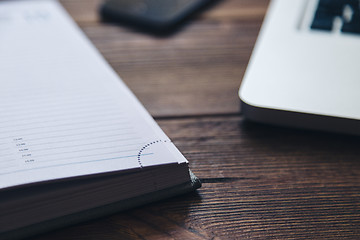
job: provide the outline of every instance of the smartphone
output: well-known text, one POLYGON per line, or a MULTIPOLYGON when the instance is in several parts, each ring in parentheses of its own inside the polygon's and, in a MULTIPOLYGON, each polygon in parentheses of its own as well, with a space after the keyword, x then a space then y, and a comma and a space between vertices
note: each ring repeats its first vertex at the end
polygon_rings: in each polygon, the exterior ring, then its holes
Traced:
POLYGON ((178 26, 195 13, 207 6, 210 2, 214 2, 214 0, 106 0, 100 8, 100 13, 103 20, 108 21, 113 21, 143 29, 144 30, 159 33, 169 32, 178 26))

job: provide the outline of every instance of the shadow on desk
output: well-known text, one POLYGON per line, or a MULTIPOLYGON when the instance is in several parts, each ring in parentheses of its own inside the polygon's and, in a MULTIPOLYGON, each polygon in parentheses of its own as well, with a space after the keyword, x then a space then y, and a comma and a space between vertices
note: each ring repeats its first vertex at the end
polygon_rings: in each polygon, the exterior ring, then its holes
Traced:
POLYGON ((256 141, 256 145, 260 144, 269 145, 275 144, 271 149, 275 150, 280 144, 284 148, 298 147, 298 151, 306 151, 324 148, 329 151, 336 151, 336 149, 344 151, 347 149, 350 151, 354 151, 360 150, 356 147, 360 139, 360 136, 350 135, 335 133, 317 131, 275 126, 243 120, 239 122, 239 126, 244 134, 248 137, 250 141, 256 141), (271 137, 272 141, 268 141, 271 137))
POLYGON ((350 135, 330 133, 270 126, 246 121, 239 121, 239 127, 247 140, 247 144, 253 148, 251 151, 263 154, 263 158, 259 162, 259 166, 266 166, 270 161, 272 165, 264 169, 272 169, 265 174, 269 180, 276 181, 282 181, 294 184, 309 184, 327 186, 344 186, 348 184, 349 187, 355 184, 359 181, 360 161, 359 159, 360 153, 359 143, 360 137, 350 135))

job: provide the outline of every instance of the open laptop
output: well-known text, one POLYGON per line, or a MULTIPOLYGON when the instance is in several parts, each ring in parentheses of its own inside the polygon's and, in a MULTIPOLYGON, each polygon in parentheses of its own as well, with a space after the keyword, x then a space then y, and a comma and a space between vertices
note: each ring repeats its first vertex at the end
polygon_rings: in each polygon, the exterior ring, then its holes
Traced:
POLYGON ((360 135, 360 0, 273 0, 270 5, 242 83, 239 92, 245 118, 259 122, 345 133, 360 135))

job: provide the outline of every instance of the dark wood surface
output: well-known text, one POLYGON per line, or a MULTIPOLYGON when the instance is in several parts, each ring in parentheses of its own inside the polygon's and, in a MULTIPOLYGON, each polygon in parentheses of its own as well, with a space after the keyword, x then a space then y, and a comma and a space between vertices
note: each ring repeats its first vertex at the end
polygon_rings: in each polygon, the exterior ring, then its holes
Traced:
POLYGON ((119 26, 101 22, 97 14, 98 0, 63 0, 61 2, 99 50, 128 85, 190 162, 191 169, 203 181, 203 187, 196 192, 145 206, 39 236, 32 240, 59 239, 256 239, 360 239, 360 137, 281 128, 246 122, 241 115, 237 92, 268 5, 268 0, 223 0, 194 19, 177 33, 168 37, 154 37, 119 26))

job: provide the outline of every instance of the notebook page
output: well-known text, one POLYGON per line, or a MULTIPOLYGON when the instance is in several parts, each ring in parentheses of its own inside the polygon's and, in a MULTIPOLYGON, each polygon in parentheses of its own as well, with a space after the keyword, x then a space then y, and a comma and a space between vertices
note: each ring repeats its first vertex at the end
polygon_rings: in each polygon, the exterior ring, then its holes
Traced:
POLYGON ((181 163, 186 161, 134 96, 79 29, 57 1, 32 0, 28 1, 0 1, 0 188, 41 181, 142 167, 170 163, 181 163))

